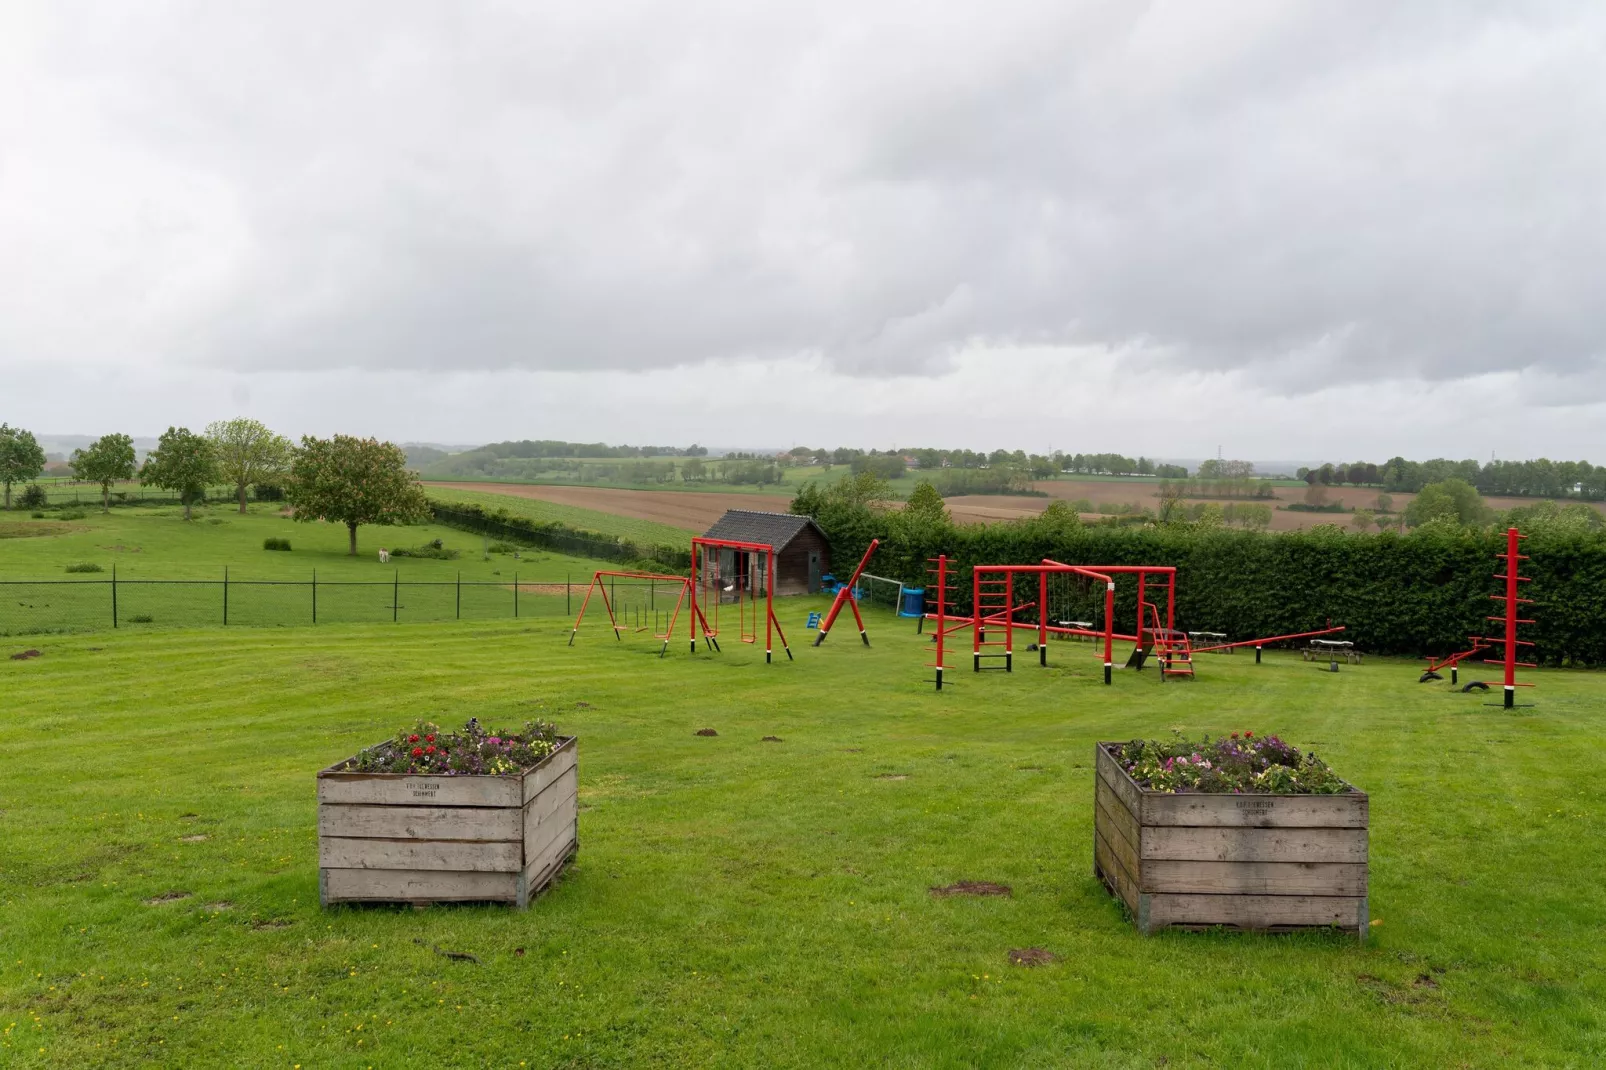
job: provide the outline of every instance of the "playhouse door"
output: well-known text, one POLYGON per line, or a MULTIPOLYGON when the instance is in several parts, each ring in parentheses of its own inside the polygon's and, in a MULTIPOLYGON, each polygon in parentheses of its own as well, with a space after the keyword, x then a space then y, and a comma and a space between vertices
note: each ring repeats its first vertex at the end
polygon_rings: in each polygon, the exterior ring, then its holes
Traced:
POLYGON ((808 573, 807 588, 809 594, 819 594, 821 583, 821 561, 819 552, 810 552, 808 556, 808 573))

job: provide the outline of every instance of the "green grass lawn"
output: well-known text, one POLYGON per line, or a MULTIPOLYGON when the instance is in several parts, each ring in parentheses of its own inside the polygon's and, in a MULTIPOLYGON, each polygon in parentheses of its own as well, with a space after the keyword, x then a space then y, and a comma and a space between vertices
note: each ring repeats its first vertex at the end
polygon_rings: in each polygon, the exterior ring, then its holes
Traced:
POLYGON ((617 642, 590 624, 572 649, 561 621, 106 633, 30 640, 42 657, 0 663, 6 772, 0 787, 0 1060, 6 1066, 896 1066, 1299 1067, 1599 1065, 1606 1056, 1606 864, 1601 853, 1602 676, 1561 670, 1535 673, 1537 707, 1509 712, 1416 678, 1417 664, 1381 659, 1331 675, 1291 654, 1202 658, 1198 680, 1175 684, 1123 671, 1105 688, 1090 644, 1053 643, 1054 668, 955 677, 941 695, 929 688, 929 646, 904 622, 875 612, 868 651, 847 630, 812 649, 801 619, 819 598, 781 603, 798 660, 771 665, 728 630, 724 653, 659 657, 645 634, 617 642), (1314 747, 1371 797, 1371 931, 1366 945, 1336 934, 1136 933, 1091 873, 1093 743, 1166 732, 1255 729, 1314 747), (314 773, 419 716, 445 721, 473 716, 511 723, 542 716, 580 736, 581 853, 565 877, 524 914, 499 907, 318 909, 314 773), (1011 898, 936 899, 928 889, 966 878, 1010 884, 1011 898), (1009 949, 1037 946, 1061 958, 1037 969, 1009 965, 1009 949), (451 961, 433 949, 473 953, 480 962, 451 961))
POLYGON ((614 537, 621 537, 641 545, 667 545, 684 550, 689 544, 689 536, 703 532, 645 520, 626 517, 602 511, 509 495, 472 491, 429 485, 426 490, 430 498, 444 503, 457 502, 473 504, 489 509, 503 509, 515 515, 543 522, 556 522, 614 537))

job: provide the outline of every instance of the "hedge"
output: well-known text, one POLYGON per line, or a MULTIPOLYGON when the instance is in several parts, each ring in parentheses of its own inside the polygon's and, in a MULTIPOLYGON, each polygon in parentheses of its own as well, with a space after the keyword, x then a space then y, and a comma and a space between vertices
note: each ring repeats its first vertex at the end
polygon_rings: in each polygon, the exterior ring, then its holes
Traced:
POLYGON ((487 509, 476 504, 458 503, 447 505, 431 502, 433 517, 437 523, 502 539, 593 559, 625 563, 640 569, 655 564, 669 570, 688 570, 690 566, 690 550, 673 547, 643 544, 555 522, 538 521, 497 509, 487 509))
MULTIPOLYGON (((1154 564, 1176 566, 1178 627, 1226 633, 1235 640, 1313 630, 1333 622, 1364 652, 1413 656, 1466 650, 1469 634, 1501 634, 1502 625, 1484 619, 1503 612, 1503 603, 1489 598, 1499 590, 1504 532, 1431 526, 1411 533, 1350 534, 1332 527, 1280 534, 1181 527, 1121 527, 1028 521, 988 525, 907 524, 894 514, 823 509, 819 521, 831 542, 833 560, 856 560, 872 536, 883 540, 872 570, 919 586, 926 582, 927 560, 944 551, 959 566, 960 612, 969 612, 971 564, 1033 563, 1047 557, 1070 564, 1154 564)), ((1540 534, 1524 541, 1524 595, 1536 601, 1521 614, 1537 621, 1520 629, 1521 637, 1536 644, 1522 660, 1579 665, 1606 665, 1606 534, 1540 534)), ((1102 592, 1062 578, 1049 602, 1052 618, 1102 620, 1102 592)), ((1135 580, 1117 586, 1117 608, 1125 625, 1135 615, 1135 580)), ((1017 600, 1036 599, 1036 579, 1022 585, 1017 600)))

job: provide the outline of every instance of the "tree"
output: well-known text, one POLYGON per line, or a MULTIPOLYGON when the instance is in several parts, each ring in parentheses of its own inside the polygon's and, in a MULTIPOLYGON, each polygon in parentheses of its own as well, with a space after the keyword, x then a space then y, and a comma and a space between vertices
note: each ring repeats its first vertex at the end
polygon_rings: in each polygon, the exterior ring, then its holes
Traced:
POLYGON ((8 424, 0 423, 0 480, 4 486, 4 506, 8 511, 11 507, 12 484, 36 478, 43 470, 45 463, 45 454, 32 433, 20 428, 11 428, 8 424))
POLYGON ((1372 526, 1376 515, 1370 509, 1359 509, 1352 515, 1352 524, 1358 531, 1365 532, 1372 526))
POLYGON ((405 453, 393 443, 340 435, 327 440, 304 436, 293 456, 286 491, 297 521, 308 522, 322 519, 347 525, 351 555, 357 554, 357 531, 360 524, 404 524, 422 521, 430 516, 429 503, 416 479, 407 468, 405 453))
POLYGON ((937 523, 946 523, 952 520, 939 492, 930 481, 922 479, 918 482, 908 499, 902 514, 912 522, 937 523))
POLYGON ((1488 511, 1481 496, 1469 483, 1459 479, 1446 479, 1423 487, 1403 511, 1407 526, 1414 527, 1433 521, 1446 521, 1467 525, 1483 523, 1487 519, 1488 511))
POLYGON ((113 433, 102 436, 91 443, 87 448, 74 450, 70 462, 75 478, 101 485, 103 495, 103 512, 109 512, 109 494, 112 483, 132 479, 135 474, 135 450, 131 437, 125 434, 113 433))
POLYGON ((285 469, 292 446, 289 440, 275 433, 258 421, 244 417, 226 421, 215 421, 207 426, 206 435, 213 443, 220 473, 224 480, 235 485, 240 513, 246 513, 247 487, 281 476, 285 469))
POLYGON ((1382 513, 1392 513, 1393 501, 1392 496, 1385 492, 1378 495, 1375 501, 1376 511, 1382 513))
POLYGON ((139 473, 140 482, 177 492, 184 506, 186 521, 192 519, 192 506, 195 501, 203 499, 207 487, 217 481, 218 473, 214 447, 210 440, 185 428, 170 427, 159 439, 157 448, 148 455, 139 473))

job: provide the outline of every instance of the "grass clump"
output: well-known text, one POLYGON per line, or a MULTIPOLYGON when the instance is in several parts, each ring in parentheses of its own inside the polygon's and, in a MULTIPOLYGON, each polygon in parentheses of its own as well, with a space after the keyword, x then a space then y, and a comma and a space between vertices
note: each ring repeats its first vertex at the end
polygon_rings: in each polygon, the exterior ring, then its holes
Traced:
POLYGON ((269 537, 264 539, 263 544, 263 549, 267 551, 291 551, 292 547, 289 539, 277 537, 269 537))
POLYGON ((104 571, 103 567, 97 563, 89 562, 80 562, 67 565, 64 570, 68 573, 99 573, 104 571))
POLYGON ((459 550, 445 547, 443 540, 438 538, 419 546, 410 548, 405 547, 392 549, 388 551, 391 557, 401 557, 435 559, 442 560, 455 560, 461 555, 459 550))

